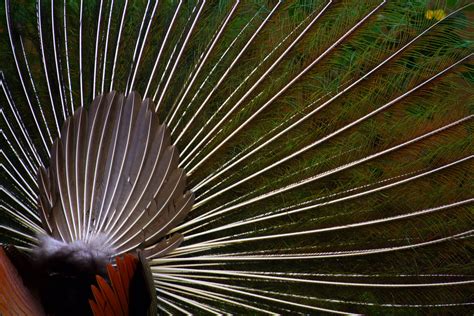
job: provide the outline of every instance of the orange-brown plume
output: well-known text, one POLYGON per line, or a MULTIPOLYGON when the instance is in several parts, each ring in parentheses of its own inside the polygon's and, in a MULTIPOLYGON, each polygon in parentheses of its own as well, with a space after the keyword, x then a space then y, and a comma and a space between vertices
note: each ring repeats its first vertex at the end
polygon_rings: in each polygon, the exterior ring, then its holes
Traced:
POLYGON ((105 279, 100 276, 96 277, 97 281, 97 285, 92 285, 91 287, 94 298, 89 300, 89 303, 93 312, 94 316, 111 315, 128 315, 129 311, 129 287, 138 263, 138 259, 134 256, 126 253, 123 258, 117 257, 116 260, 116 269, 110 264, 107 265, 107 270, 110 281, 110 285, 105 279))

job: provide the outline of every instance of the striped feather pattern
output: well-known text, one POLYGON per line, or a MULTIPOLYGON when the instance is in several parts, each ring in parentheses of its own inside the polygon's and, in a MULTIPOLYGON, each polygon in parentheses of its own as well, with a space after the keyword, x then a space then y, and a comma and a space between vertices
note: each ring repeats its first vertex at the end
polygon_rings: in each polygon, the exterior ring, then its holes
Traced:
POLYGON ((359 313, 381 315, 471 314, 473 306, 474 106, 474 5, 471 0, 296 0, 292 1, 262 0, 160 0, 4 1, 0 7, 0 93, 1 159, 0 239, 28 250, 37 243, 36 235, 47 232, 65 240, 90 239, 103 233, 119 254, 142 247, 151 269, 161 314, 336 314, 359 313))
MULTIPOLYGON (((168 242, 158 243, 176 224, 182 221, 192 207, 193 196, 190 191, 185 192, 186 176, 183 170, 178 167, 178 155, 175 147, 170 144, 169 133, 164 125, 160 125, 156 114, 152 113, 150 99, 142 101, 138 94, 132 93, 126 98, 122 95, 112 92, 95 99, 88 111, 82 108, 63 124, 60 137, 53 145, 50 169, 40 168, 39 184, 40 190, 40 213, 43 219, 43 224, 55 238, 68 242, 79 240, 87 241, 99 236, 105 236, 105 247, 115 250, 117 255, 133 250, 138 247, 147 248, 147 255, 155 257, 169 247, 168 242)), ((172 245, 181 240, 178 233, 172 240, 172 245)))

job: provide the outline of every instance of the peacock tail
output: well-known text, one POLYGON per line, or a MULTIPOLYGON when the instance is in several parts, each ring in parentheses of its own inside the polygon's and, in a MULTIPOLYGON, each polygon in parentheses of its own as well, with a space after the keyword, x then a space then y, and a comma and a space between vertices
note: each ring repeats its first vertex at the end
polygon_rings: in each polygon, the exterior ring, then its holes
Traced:
MULTIPOLYGON (((160 314, 341 314, 400 315, 469 314, 473 312, 474 162, 474 2, 467 0, 426 1, 319 0, 272 1, 82 0, 6 0, 0 7, 0 48, 1 164, 0 243, 14 245, 28 255, 47 238, 79 248, 98 240, 109 246, 103 255, 121 257, 139 248, 145 265, 149 265, 160 314), (123 195, 109 193, 109 182, 122 189, 123 195), (76 144, 91 144, 89 151, 76 144), (80 153, 72 158, 65 153, 80 153)), ((97 310, 117 284, 120 273, 128 269, 111 266, 89 297, 97 310)))

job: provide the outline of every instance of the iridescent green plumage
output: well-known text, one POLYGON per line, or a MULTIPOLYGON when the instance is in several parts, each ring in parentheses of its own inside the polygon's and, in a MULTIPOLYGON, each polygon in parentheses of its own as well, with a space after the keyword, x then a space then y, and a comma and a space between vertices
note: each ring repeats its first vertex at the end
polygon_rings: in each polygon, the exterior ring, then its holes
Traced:
POLYGON ((5 2, 0 8, 0 50, 2 126, 2 221, 1 240, 29 248, 39 223, 36 217, 36 169, 49 160, 49 148, 65 118, 80 106, 88 106, 95 95, 114 90, 128 93, 134 90, 156 102, 159 118, 171 128, 173 141, 180 152, 180 165, 188 173, 188 188, 196 194, 195 206, 185 221, 172 231, 184 234, 184 241, 171 255, 151 261, 160 308, 175 313, 182 309, 194 312, 227 311, 236 313, 343 312, 386 314, 467 313, 472 310, 473 162, 474 66, 473 3, 462 1, 103 1, 77 1, 5 2))

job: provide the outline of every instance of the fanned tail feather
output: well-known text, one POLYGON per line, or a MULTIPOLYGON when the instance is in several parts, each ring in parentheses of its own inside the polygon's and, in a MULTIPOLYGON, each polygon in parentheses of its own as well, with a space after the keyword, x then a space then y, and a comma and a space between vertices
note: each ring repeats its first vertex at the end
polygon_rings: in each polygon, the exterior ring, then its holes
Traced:
MULTIPOLYGON (((99 1, 19 3, 7 0, 0 7, 0 82, 2 170, 0 239, 29 251, 38 241, 36 236, 47 234, 68 242, 105 236, 106 243, 118 256, 141 248, 151 268, 159 310, 164 313, 260 314, 323 313, 465 314, 471 311, 474 280, 472 273, 474 125, 473 5, 470 1, 265 1, 99 1)), ((96 310, 103 310, 108 286, 119 289, 117 275, 109 266, 112 283, 96 287, 96 310)))

